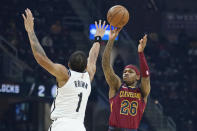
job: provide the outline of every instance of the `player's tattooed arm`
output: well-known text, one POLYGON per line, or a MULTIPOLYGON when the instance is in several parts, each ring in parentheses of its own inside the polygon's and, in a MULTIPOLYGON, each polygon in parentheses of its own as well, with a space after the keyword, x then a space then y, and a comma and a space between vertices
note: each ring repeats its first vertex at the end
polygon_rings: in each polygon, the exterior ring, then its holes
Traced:
POLYGON ((113 30, 112 29, 110 24, 110 28, 109 39, 104 51, 102 59, 102 66, 106 80, 110 88, 109 92, 109 96, 110 98, 113 97, 118 90, 121 85, 121 81, 120 79, 115 73, 113 69, 111 64, 110 63, 110 58, 111 54, 115 39, 119 33, 122 28, 118 28, 113 30))
POLYGON ((114 39, 110 40, 109 40, 105 48, 102 59, 102 67, 104 72, 105 78, 110 88, 110 90, 115 90, 116 92, 119 88, 121 84, 121 80, 120 79, 115 73, 113 69, 111 64, 110 63, 110 57, 114 43, 114 39))
POLYGON ((34 31, 30 31, 32 32, 28 32, 29 39, 31 44, 31 46, 33 53, 38 53, 44 57, 46 57, 46 53, 45 53, 43 48, 41 46, 36 36, 34 31))
POLYGON ((40 44, 38 40, 34 31, 34 19, 32 14, 30 10, 26 8, 25 13, 26 14, 22 14, 24 21, 25 28, 28 34, 28 35, 30 42, 30 43, 34 57, 36 60, 38 64, 39 64, 50 73, 56 77, 58 81, 59 80, 66 80, 68 79, 68 75, 66 67, 60 64, 53 63, 46 55, 46 54, 40 44))

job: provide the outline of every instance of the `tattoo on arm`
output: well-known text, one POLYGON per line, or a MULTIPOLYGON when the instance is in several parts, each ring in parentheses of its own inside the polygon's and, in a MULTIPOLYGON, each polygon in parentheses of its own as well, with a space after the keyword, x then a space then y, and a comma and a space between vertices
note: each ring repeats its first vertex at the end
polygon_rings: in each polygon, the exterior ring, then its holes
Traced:
POLYGON ((105 77, 110 87, 117 89, 120 87, 118 87, 119 85, 120 80, 119 78, 114 72, 114 71, 110 63, 110 58, 112 50, 114 43, 114 41, 109 40, 105 48, 103 55, 102 61, 102 65, 105 77))
POLYGON ((46 55, 38 40, 35 34, 35 32, 32 32, 28 33, 28 34, 30 41, 33 53, 38 53, 43 56, 47 56, 46 55))
POLYGON ((104 71, 105 70, 106 70, 110 68, 110 57, 114 43, 114 41, 109 40, 105 48, 103 55, 102 63, 104 71))
POLYGON ((30 41, 31 47, 34 57, 39 65, 43 67, 45 69, 51 74, 56 77, 57 81, 66 80, 69 78, 67 70, 63 65, 54 63, 47 57, 45 53, 43 48, 41 46, 38 40, 34 31, 30 31, 32 32, 28 32, 28 36, 30 41))

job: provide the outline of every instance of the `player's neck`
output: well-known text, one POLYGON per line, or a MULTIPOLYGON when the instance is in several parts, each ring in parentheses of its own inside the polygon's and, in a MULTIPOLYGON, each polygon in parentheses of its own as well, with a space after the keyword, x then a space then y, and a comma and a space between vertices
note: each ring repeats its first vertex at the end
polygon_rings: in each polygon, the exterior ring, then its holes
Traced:
POLYGON ((137 83, 138 82, 135 82, 131 83, 126 83, 127 86, 136 87, 137 83))

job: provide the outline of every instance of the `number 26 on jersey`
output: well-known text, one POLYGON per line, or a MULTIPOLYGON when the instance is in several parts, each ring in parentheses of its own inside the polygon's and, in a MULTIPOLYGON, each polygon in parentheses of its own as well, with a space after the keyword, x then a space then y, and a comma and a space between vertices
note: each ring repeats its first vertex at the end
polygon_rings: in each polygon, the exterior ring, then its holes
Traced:
POLYGON ((138 102, 136 101, 129 102, 128 100, 123 100, 121 103, 120 114, 127 115, 135 116, 137 113, 138 106, 138 102))

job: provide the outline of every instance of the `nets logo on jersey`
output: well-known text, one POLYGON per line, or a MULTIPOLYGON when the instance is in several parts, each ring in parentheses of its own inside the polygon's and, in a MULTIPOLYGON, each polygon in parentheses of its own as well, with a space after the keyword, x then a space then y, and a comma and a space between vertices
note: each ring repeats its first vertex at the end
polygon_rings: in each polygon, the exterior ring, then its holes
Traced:
POLYGON ((74 81, 75 87, 81 87, 87 89, 88 85, 86 82, 82 81, 77 80, 79 81, 74 81))

